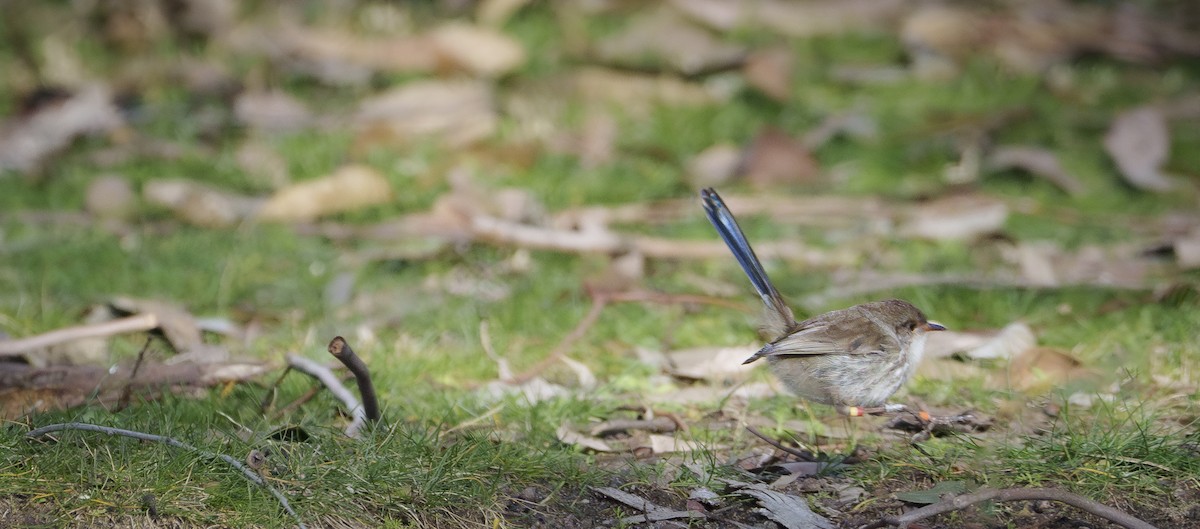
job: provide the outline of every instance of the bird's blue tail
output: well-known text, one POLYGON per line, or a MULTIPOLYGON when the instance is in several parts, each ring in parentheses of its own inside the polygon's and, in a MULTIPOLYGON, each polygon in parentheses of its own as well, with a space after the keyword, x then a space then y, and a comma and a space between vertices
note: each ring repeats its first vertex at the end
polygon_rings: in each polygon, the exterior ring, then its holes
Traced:
POLYGON ((714 189, 708 188, 701 190, 703 205, 709 219, 722 239, 727 245, 746 274, 768 310, 769 321, 767 327, 773 330, 778 323, 785 327, 795 322, 794 317, 779 293, 770 280, 762 264, 755 254, 733 215, 714 189))

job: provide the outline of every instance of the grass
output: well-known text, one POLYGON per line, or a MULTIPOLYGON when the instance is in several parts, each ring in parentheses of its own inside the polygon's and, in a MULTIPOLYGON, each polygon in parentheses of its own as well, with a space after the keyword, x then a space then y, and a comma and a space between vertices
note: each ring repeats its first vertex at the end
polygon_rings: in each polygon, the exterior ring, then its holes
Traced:
MULTIPOLYGON (((252 384, 137 404, 115 415, 91 407, 40 415, 0 428, 0 498, 16 498, 66 525, 146 513, 150 501, 162 515, 191 523, 252 527, 284 527, 289 522, 268 494, 223 465, 165 447, 84 433, 63 434, 58 443, 28 443, 21 437, 29 425, 84 421, 173 436, 207 450, 241 457, 253 449, 271 449, 272 475, 304 517, 371 527, 512 525, 508 501, 529 486, 563 502, 589 484, 608 483, 615 472, 627 483, 648 484, 682 497, 695 481, 666 462, 618 463, 556 442, 555 428, 611 416, 646 395, 672 389, 636 358, 635 350, 749 343, 756 339, 750 315, 727 309, 613 304, 571 353, 595 371, 603 385, 575 397, 531 404, 513 396, 490 401, 475 389, 496 377, 496 364, 484 354, 479 327, 487 322, 492 347, 519 371, 543 358, 589 309, 582 282, 605 271, 607 259, 532 251, 528 271, 504 271, 513 249, 462 246, 431 260, 396 260, 352 267, 340 256, 377 244, 302 237, 283 227, 253 226, 218 231, 174 225, 169 212, 145 209, 130 232, 119 236, 98 227, 31 223, 9 215, 0 218, 0 330, 20 337, 74 324, 85 307, 117 294, 175 300, 197 314, 235 314, 267 324, 244 354, 274 361, 290 350, 316 356, 332 335, 345 334, 375 370, 389 422, 358 444, 340 437, 336 401, 324 394, 292 415, 270 420, 257 407, 267 389, 252 384), (342 273, 353 274, 360 297, 350 306, 329 306, 324 289, 342 273), (271 434, 290 425, 308 434, 303 443, 274 439, 271 434), (473 286, 460 292, 429 285, 449 283, 473 286), (375 338, 354 338, 361 325, 375 338), (472 428, 453 428, 483 416, 472 428)), ((1194 92, 1200 73, 1186 66, 1165 66, 1165 72, 1095 60, 1071 66, 1072 93, 1052 94, 1038 78, 1009 75, 985 58, 972 63, 961 78, 941 85, 912 80, 890 85, 846 87, 827 75, 835 64, 892 64, 904 51, 894 38, 845 36, 792 43, 797 59, 794 103, 780 104, 745 91, 717 107, 661 108, 643 116, 619 116, 618 154, 613 163, 586 169, 572 156, 542 153, 529 163, 475 164, 484 187, 521 186, 550 209, 691 196, 683 168, 694 154, 717 142, 745 143, 766 123, 800 133, 834 112, 861 111, 878 122, 881 135, 870 143, 838 139, 816 153, 823 167, 850 167, 849 176, 822 191, 905 200, 940 193, 942 168, 957 160, 956 134, 1004 113, 1021 112, 998 133, 996 142, 1048 145, 1089 189, 1082 196, 1066 196, 1048 183, 1011 173, 988 175, 977 185, 986 194, 1035 205, 1010 217, 1004 233, 1016 241, 1050 240, 1069 248, 1128 241, 1141 219, 1195 205, 1194 191, 1164 196, 1134 192, 1122 183, 1098 144, 1112 115, 1128 106, 1194 92)), ((1017 422, 982 436, 935 438, 916 449, 885 442, 868 426, 853 443, 878 448, 877 457, 844 468, 845 476, 869 490, 898 490, 954 479, 992 486, 1059 484, 1096 498, 1144 510, 1174 491, 1197 489, 1195 365, 1200 306, 1195 295, 1160 300, 1144 292, 1081 288, 1041 290, 944 286, 871 294, 908 298, 954 329, 993 328, 1021 319, 1036 328, 1041 344, 1066 350, 1102 375, 1098 384, 1031 397, 977 378, 952 382, 918 377, 902 394, 942 408, 970 408, 1017 422), (1115 394, 1084 409, 1069 403, 1075 390, 1115 394), (1062 408, 1043 428, 1017 428, 1042 423, 1035 404, 1062 408)), ((426 209, 449 187, 442 175, 459 158, 432 145, 355 154, 350 134, 312 131, 258 139, 279 150, 296 180, 317 177, 350 160, 375 166, 402 192, 393 204, 341 216, 341 222, 366 223, 426 209)), ((141 133, 212 150, 173 161, 140 156, 107 169, 140 186, 154 177, 178 176, 244 192, 266 192, 237 169, 234 153, 247 131, 227 127, 216 141, 186 119, 196 104, 177 86, 157 86, 147 95, 141 133)), ((98 173, 87 154, 107 141, 82 141, 36 179, 1 175, 0 211, 80 211, 87 183, 98 173)), ((965 273, 997 259, 984 245, 898 240, 879 240, 896 271, 965 273)), ((521 77, 549 77, 566 69, 555 18, 541 7, 522 11, 508 28, 533 54, 521 77)), ((649 263, 646 286, 663 291, 697 293, 699 281, 744 287, 742 274, 730 261, 649 263)), ((795 419, 836 426, 830 410, 777 397, 751 402, 751 412, 784 424, 795 419)), ((783 291, 796 299, 829 286, 828 274, 767 263, 783 291)), ((280 74, 279 83, 321 112, 353 105, 353 98, 280 74)), ((1175 125, 1170 170, 1194 180, 1200 132, 1175 125)), ((752 218, 743 222, 752 238, 799 237, 830 246, 836 238, 752 218)), ((695 240, 713 236, 699 213, 678 225, 630 228, 695 240)), ((699 430, 692 434, 699 441, 742 448, 751 442, 743 431, 699 430)), ((700 424, 720 403, 670 407, 687 421, 700 424)), ((301 394, 310 382, 293 374, 280 389, 281 401, 301 394)), ((113 339, 115 357, 135 355, 140 337, 113 339)), ((729 454, 716 450, 687 456, 719 469, 729 454)), ((830 300, 824 310, 869 300, 865 297, 830 300)), ((605 18, 593 31, 609 34, 620 22, 605 18)), ((1 109, 17 89, 0 82, 1 109)), ((794 184, 772 192, 803 195, 811 191, 794 184)), ((1196 272, 1170 278, 1195 289, 1196 272)), ((0 70, 17 60, 0 49, 0 70)), ((565 114, 577 121, 585 109, 570 105, 565 114)), ((569 381, 566 370, 551 370, 553 381, 569 381)), ((734 35, 750 43, 762 36, 734 35)))

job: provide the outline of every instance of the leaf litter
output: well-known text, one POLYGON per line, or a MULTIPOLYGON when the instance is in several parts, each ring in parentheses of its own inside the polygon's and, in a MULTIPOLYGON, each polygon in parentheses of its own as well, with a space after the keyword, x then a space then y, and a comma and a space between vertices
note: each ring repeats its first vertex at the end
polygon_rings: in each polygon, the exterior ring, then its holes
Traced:
MULTIPOLYGON (((87 204, 88 215, 133 223, 147 204, 204 229, 229 230, 259 218, 288 223, 299 233, 319 234, 347 247, 368 239, 401 245, 430 243, 430 251, 358 251, 337 278, 354 280, 354 270, 380 259, 439 259, 476 242, 491 245, 512 257, 494 271, 453 265, 437 269, 419 289, 374 291, 377 305, 389 297, 457 297, 497 303, 514 295, 506 274, 524 274, 543 250, 600 256, 604 272, 583 285, 615 300, 687 261, 728 257, 724 248, 707 237, 646 235, 644 228, 669 230, 698 218, 694 199, 589 205, 589 197, 572 197, 569 208, 550 212, 534 192, 484 178, 462 179, 459 158, 422 178, 450 188, 424 211, 410 211, 370 226, 328 218, 360 209, 383 211, 408 189, 391 188, 396 167, 360 163, 378 153, 431 145, 443 151, 516 149, 513 137, 534 152, 566 154, 590 171, 617 165, 626 153, 626 118, 640 127, 651 110, 665 106, 717 108, 735 101, 742 82, 782 106, 807 87, 793 85, 798 57, 794 46, 759 47, 724 38, 735 30, 803 36, 865 31, 900 36, 918 76, 928 67, 954 72, 975 55, 993 55, 1011 69, 1044 71, 1091 47, 1131 62, 1196 51, 1174 25, 1133 9, 1052 4, 1035 13, 1021 5, 994 8, 910 6, 903 2, 748 2, 673 1, 632 17, 624 28, 596 42, 583 65, 536 80, 522 70, 540 51, 511 36, 504 23, 530 7, 523 0, 480 2, 474 20, 416 26, 402 7, 373 6, 353 30, 334 22, 317 27, 287 19, 276 25, 219 11, 178 26, 190 34, 222 39, 235 53, 267 57, 273 68, 356 90, 348 109, 332 110, 253 77, 242 80, 220 65, 222 49, 198 60, 218 65, 171 74, 192 76, 188 89, 217 99, 250 133, 234 160, 263 196, 234 191, 204 177, 161 175, 138 181, 145 204, 137 203, 136 186, 122 176, 98 180, 87 204), (331 173, 293 184, 287 160, 264 143, 312 129, 353 134, 352 148, 331 173), (581 102, 588 108, 577 132, 560 125, 566 110, 581 102)), ((1055 150, 1037 145, 988 146, 990 138, 978 137, 960 152, 958 188, 927 192, 919 201, 871 195, 839 196, 780 190, 837 187, 856 177, 853 170, 820 164, 835 136, 851 144, 881 139, 880 126, 869 112, 850 111, 811 117, 820 122, 806 132, 766 122, 682 160, 690 160, 687 186, 739 185, 739 177, 759 189, 757 196, 729 197, 733 209, 789 226, 818 227, 824 240, 755 238, 755 247, 767 260, 803 263, 805 275, 827 274, 834 283, 826 293, 840 300, 875 289, 934 284, 995 284, 1044 289, 1078 285, 1150 289, 1168 272, 1161 257, 1170 256, 1181 270, 1200 266, 1197 224, 1189 219, 1171 228, 1140 226, 1154 243, 1074 245, 1012 238, 1013 217, 1023 214, 1022 205, 979 191, 979 173, 1019 170, 1045 180, 1072 197, 1099 192, 1065 170, 1055 150), (1003 258, 959 276, 885 274, 900 261, 894 244, 917 245, 967 241, 973 250, 1003 258)), ((742 423, 793 431, 837 449, 856 433, 807 421, 767 419, 748 405, 782 393, 740 364, 755 347, 689 348, 634 352, 654 366, 645 402, 692 410, 700 403, 723 402, 713 416, 670 419, 652 410, 631 419, 615 415, 578 430, 560 424, 556 436, 564 445, 643 458, 700 452, 737 458, 726 437, 715 443, 690 431, 740 430, 742 423)), ((1011 388, 1034 396, 1097 375, 1077 351, 1040 345, 1032 327, 1018 321, 999 329, 946 333, 930 338, 928 367, 957 364, 992 388, 1011 388)), ((0 139, 0 167, 27 174, 49 165, 80 136, 98 135, 113 144, 108 163, 124 163, 155 149, 122 146, 125 112, 106 94, 75 123, 60 122, 63 101, 6 120, 0 139), (57 123, 49 133, 35 126, 39 119, 57 123)), ((143 373, 158 389, 250 378, 266 368, 207 356, 228 350, 222 344, 207 352, 198 319, 172 303, 120 299, 113 303, 144 332, 150 318, 185 362, 173 365, 154 359, 143 373)), ((1163 172, 1171 156, 1167 108, 1145 106, 1118 115, 1102 143, 1121 175, 1137 190, 1175 192, 1185 180, 1163 172)), ((493 352, 499 378, 472 388, 483 399, 534 402, 589 397, 612 382, 564 349, 554 358, 574 374, 574 383, 515 373, 493 352)), ((52 363, 4 371, 22 396, 12 414, 112 399, 108 388, 92 401, 75 394, 37 401, 60 386, 27 389, 28 380, 85 380, 104 371, 94 360, 108 345, 93 343, 75 367, 52 363)), ((812 513, 805 498, 778 491, 826 467, 797 461, 771 489, 759 484, 728 484, 758 502, 762 516, 784 525, 829 526, 830 520, 812 513)), ((678 510, 606 487, 601 493, 641 512, 621 523, 701 517, 716 494, 709 490, 678 510)), ((327 300, 357 303, 355 283, 333 280, 327 300)), ((722 291, 713 277, 685 270, 709 294, 722 291)), ((125 35, 127 44, 166 33, 166 25, 125 35)), ((163 149, 164 158, 192 157, 203 150, 163 149)), ((592 5, 574 9, 620 12, 626 5, 592 5)), ((54 60, 69 74, 71 59, 67 53, 54 60)), ((897 65, 886 64, 882 76, 895 81, 897 65)), ((1110 398, 1076 393, 1071 402, 1110 398)), ((770 458, 743 458, 748 466, 770 458)))

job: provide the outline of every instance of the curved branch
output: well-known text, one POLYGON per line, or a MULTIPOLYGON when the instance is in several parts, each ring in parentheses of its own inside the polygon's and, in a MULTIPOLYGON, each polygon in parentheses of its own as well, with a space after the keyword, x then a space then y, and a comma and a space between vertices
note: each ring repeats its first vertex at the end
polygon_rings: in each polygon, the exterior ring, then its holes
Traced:
POLYGON ((341 336, 337 336, 329 344, 328 351, 346 366, 355 377, 361 396, 366 417, 370 422, 377 422, 381 416, 376 393, 373 387, 368 368, 361 358, 357 356, 348 343, 341 336))
POLYGON ((1012 501, 1045 500, 1061 502, 1110 521, 1128 529, 1156 529, 1153 525, 1122 511, 1061 489, 1051 488, 1020 488, 998 489, 983 488, 973 493, 960 495, 898 515, 887 517, 871 525, 867 529, 890 526, 905 527, 914 522, 943 513, 962 509, 977 503, 990 500, 999 502, 1012 501))
POLYGON ((97 432, 112 435, 119 435, 141 440, 160 443, 196 453, 207 458, 219 458, 241 472, 248 480, 267 489, 279 502, 287 513, 295 519, 301 529, 307 529, 295 510, 291 507, 286 497, 256 473, 231 456, 206 451, 173 438, 158 435, 91 424, 74 422, 54 424, 32 430, 24 436, 29 439, 36 439, 54 432, 70 430, 80 430, 97 432))

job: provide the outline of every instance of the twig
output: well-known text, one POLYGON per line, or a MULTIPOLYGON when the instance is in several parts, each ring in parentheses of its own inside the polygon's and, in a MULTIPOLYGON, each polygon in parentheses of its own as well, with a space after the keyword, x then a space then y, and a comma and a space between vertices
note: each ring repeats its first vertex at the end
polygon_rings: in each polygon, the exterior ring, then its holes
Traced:
POLYGON ((144 359, 145 354, 152 341, 153 337, 148 336, 143 346, 140 350, 137 356, 127 383, 124 388, 118 400, 117 410, 123 410, 128 404, 132 394, 133 383, 138 374, 144 359))
POLYGON ((275 380, 271 385, 268 391, 264 396, 260 404, 260 412, 268 412, 273 405, 280 385, 293 368, 289 365, 275 380))
POLYGON ((547 357, 525 371, 513 377, 507 382, 514 385, 520 385, 530 381, 563 357, 574 343, 583 337, 586 333, 598 320, 603 310, 608 304, 606 297, 599 295, 592 295, 592 304, 588 312, 571 332, 560 341, 547 357))
POLYGON ((769 437, 752 426, 744 426, 749 432, 758 437, 772 446, 786 453, 805 461, 815 461, 815 455, 810 452, 789 447, 776 440, 769 437))
POLYGON ((28 351, 86 338, 103 337, 125 333, 147 331, 157 328, 159 324, 157 316, 152 313, 144 313, 101 323, 82 325, 63 328, 41 334, 14 340, 0 340, 0 356, 13 356, 27 353, 28 351))
POLYGON ((329 344, 328 351, 346 366, 355 377, 363 402, 367 420, 374 422, 379 420, 381 416, 376 395, 367 366, 354 352, 350 346, 341 336, 337 336, 329 344))
POLYGON ((973 493, 963 494, 895 516, 889 516, 865 528, 872 529, 889 526, 904 528, 914 522, 939 514, 962 509, 979 502, 991 500, 999 502, 1012 501, 1045 500, 1061 502, 1110 521, 1128 529, 1156 529, 1153 525, 1117 509, 1061 489, 1051 488, 1020 488, 998 489, 983 488, 973 493))
POLYGON ((603 294, 608 302, 647 302, 671 305, 678 304, 701 304, 718 306, 746 311, 750 310, 745 304, 711 296, 684 294, 677 294, 651 291, 647 290, 635 290, 624 292, 615 292, 603 294))
POLYGON ((173 438, 140 432, 85 423, 73 423, 53 424, 27 432, 26 439, 36 439, 54 432, 72 430, 80 430, 97 432, 112 435, 119 435, 145 441, 155 442, 193 452, 207 458, 219 458, 238 470, 250 481, 267 489, 279 502, 287 513, 295 519, 301 529, 307 529, 295 510, 291 506, 286 497, 256 473, 234 458, 228 455, 215 453, 200 449, 196 447, 173 438))
POLYGON ((348 388, 344 386, 335 374, 328 368, 316 361, 294 354, 289 354, 286 359, 291 368, 309 375, 317 379, 346 407, 352 418, 351 422, 345 429, 345 434, 352 438, 358 438, 361 429, 367 421, 367 416, 364 406, 360 406, 358 400, 348 388))
POLYGON ((603 437, 632 430, 639 431, 646 431, 658 433, 675 431, 680 429, 678 424, 669 417, 661 416, 653 419, 616 419, 602 422, 595 425, 590 429, 589 435, 603 437))
MULTIPOLYGON (((647 236, 625 235, 605 229, 574 230, 535 226, 478 214, 471 219, 471 232, 479 240, 499 245, 573 253, 595 253, 610 254, 635 251, 651 258, 682 259, 716 258, 729 254, 727 247, 719 241, 697 240, 677 240, 647 236)), ((852 252, 838 251, 830 253, 792 241, 766 241, 756 244, 761 256, 805 263, 812 266, 831 266, 849 264, 857 258, 852 252)))

